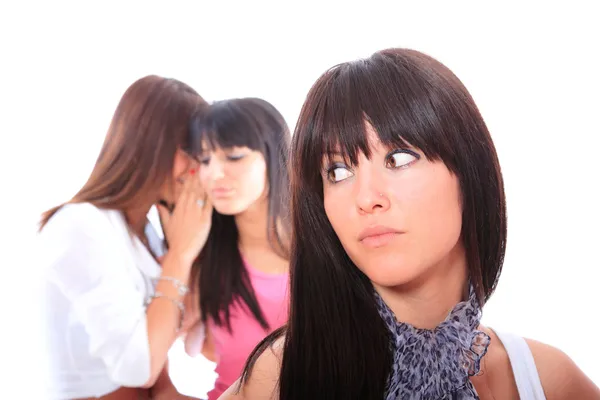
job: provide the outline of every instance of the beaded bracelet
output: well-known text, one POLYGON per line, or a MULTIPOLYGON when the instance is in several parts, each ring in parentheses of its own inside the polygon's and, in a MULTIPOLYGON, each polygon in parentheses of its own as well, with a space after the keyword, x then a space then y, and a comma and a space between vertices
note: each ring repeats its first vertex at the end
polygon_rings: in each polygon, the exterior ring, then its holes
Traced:
POLYGON ((179 280, 175 278, 168 276, 161 276, 154 279, 157 281, 163 280, 166 281, 171 282, 176 288, 180 296, 185 296, 188 292, 189 294, 189 290, 188 286, 183 283, 179 280))

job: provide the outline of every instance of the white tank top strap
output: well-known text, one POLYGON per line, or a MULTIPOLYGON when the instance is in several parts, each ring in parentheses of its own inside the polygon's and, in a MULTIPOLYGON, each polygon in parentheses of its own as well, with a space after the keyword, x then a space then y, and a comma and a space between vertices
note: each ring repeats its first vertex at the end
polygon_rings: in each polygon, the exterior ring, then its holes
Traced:
POLYGON ((508 354, 519 394, 521 400, 546 400, 534 359, 530 349, 526 341, 522 337, 507 333, 494 330, 494 331, 504 346, 508 354))

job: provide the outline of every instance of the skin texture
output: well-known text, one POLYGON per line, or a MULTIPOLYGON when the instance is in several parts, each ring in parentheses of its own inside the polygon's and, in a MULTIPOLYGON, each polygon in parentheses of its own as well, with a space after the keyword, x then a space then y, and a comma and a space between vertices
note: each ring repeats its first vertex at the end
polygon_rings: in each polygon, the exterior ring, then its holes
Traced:
POLYGON ((267 171, 265 159, 260 152, 252 150, 246 147, 233 147, 228 149, 216 148, 209 151, 204 151, 200 159, 202 164, 200 175, 201 181, 212 201, 216 211, 225 215, 235 215, 243 213, 254 206, 266 193, 266 177, 267 171))

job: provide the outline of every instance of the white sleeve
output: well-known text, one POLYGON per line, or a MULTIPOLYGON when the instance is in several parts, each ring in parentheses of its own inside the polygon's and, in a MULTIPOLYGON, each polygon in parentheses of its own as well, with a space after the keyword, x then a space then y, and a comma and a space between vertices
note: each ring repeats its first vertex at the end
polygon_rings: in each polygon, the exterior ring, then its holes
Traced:
POLYGON ((89 352, 94 357, 100 358, 106 366, 108 375, 119 386, 139 387, 145 384, 150 376, 150 355, 145 308, 145 294, 138 290, 131 275, 133 259, 126 252, 127 247, 120 243, 123 239, 100 211, 96 209, 97 215, 77 221, 71 218, 61 224, 60 228, 47 232, 51 236, 49 243, 52 247, 48 279, 58 287, 70 303, 75 317, 81 322, 89 336, 89 352))

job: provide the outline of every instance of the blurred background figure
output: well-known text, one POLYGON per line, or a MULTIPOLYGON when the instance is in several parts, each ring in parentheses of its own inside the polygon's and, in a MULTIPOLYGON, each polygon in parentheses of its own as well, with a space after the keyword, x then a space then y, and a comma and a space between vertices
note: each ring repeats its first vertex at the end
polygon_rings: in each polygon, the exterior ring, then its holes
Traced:
POLYGON ((214 207, 209 237, 193 268, 193 294, 199 298, 201 318, 186 339, 186 350, 194 356, 202 349, 198 337, 205 336, 202 353, 216 362, 217 378, 214 389, 208 395, 209 400, 214 400, 237 379, 250 352, 267 334, 287 322, 288 306, 288 246, 289 230, 286 216, 287 206, 288 178, 287 161, 290 139, 289 129, 281 114, 269 102, 256 98, 243 98, 215 102, 206 113, 199 113, 192 126, 192 134, 201 149, 200 162, 201 183, 214 207))
POLYGON ((40 259, 44 281, 41 299, 45 308, 43 331, 47 340, 50 381, 46 393, 50 399, 79 399, 86 398, 127 399, 150 398, 155 387, 176 396, 167 376, 167 353, 177 336, 184 330, 185 301, 192 262, 208 236, 212 208, 200 186, 197 157, 199 149, 192 146, 189 128, 191 116, 203 110, 208 105, 195 90, 182 82, 157 76, 146 76, 132 84, 123 95, 114 115, 99 156, 87 182, 70 201, 46 212, 43 216, 40 229, 40 259), (164 230, 170 248, 166 254, 159 236, 147 219, 150 207, 162 202, 164 230))

